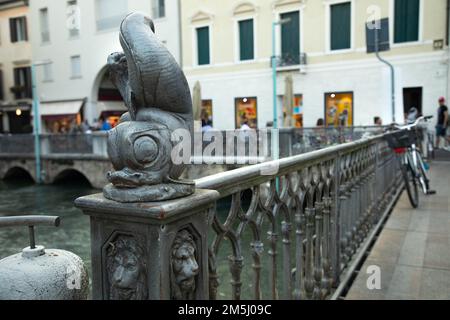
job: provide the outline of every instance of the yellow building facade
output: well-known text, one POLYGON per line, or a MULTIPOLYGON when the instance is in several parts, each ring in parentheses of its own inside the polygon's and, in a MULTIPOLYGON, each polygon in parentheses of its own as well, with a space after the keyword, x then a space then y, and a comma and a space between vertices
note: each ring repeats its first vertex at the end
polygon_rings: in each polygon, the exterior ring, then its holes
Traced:
POLYGON ((31 91, 31 71, 30 67, 32 54, 28 31, 28 6, 26 1, 0 1, 0 133, 4 132, 17 133, 29 133, 32 129, 30 125, 32 96, 31 91))
POLYGON ((297 118, 296 126, 314 126, 320 118, 328 125, 371 125, 375 116, 381 117, 384 123, 391 122, 393 117, 391 105, 391 76, 389 67, 377 59, 374 53, 367 53, 366 35, 368 27, 374 26, 373 21, 388 18, 380 26, 379 36, 389 44, 389 50, 380 54, 395 67, 395 121, 402 122, 405 111, 416 106, 423 114, 435 114, 437 107, 437 101, 440 96, 447 96, 449 54, 447 44, 448 34, 447 30, 448 10, 446 0, 236 0, 221 1, 201 0, 182 0, 181 5, 182 47, 183 68, 192 87, 198 81, 202 88, 202 97, 210 108, 213 127, 223 129, 240 127, 244 121, 253 126, 262 128, 273 119, 273 90, 271 60, 274 49, 277 60, 277 117, 279 125, 283 123, 283 98, 287 76, 292 75, 297 118))

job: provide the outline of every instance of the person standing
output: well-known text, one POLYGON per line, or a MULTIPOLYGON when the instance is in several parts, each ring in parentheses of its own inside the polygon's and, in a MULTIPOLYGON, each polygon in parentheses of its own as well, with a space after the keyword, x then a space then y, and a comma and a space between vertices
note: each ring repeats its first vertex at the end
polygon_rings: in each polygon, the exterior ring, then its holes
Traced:
POLYGON ((440 97, 438 101, 439 102, 438 115, 436 129, 436 148, 439 148, 440 144, 440 137, 444 138, 444 142, 445 141, 449 142, 447 137, 446 134, 448 123, 449 118, 448 115, 448 109, 446 105, 445 104, 445 99, 444 97, 440 97))

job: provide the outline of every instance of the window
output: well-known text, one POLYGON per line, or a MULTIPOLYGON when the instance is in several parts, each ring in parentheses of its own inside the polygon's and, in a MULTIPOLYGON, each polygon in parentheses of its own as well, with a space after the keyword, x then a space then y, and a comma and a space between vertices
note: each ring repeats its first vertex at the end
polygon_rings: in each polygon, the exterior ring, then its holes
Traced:
POLYGON ((30 67, 24 67, 20 68, 14 68, 14 87, 10 89, 14 93, 15 99, 28 99, 26 98, 32 99, 31 71, 30 67))
POLYGON ((240 129, 245 123, 251 128, 257 128, 257 97, 246 97, 244 98, 236 98, 235 101, 236 129, 240 129))
POLYGON ((53 63, 47 63, 43 65, 43 81, 48 82, 53 81, 52 64, 53 63))
POLYGON ((197 35, 197 51, 198 65, 206 65, 210 64, 210 46, 209 31, 209 27, 202 27, 196 29, 197 35))
POLYGON ((161 18, 165 17, 165 0, 152 0, 152 8, 153 18, 161 18))
POLYGON ((410 42, 419 40, 419 22, 420 0, 395 0, 394 9, 394 43, 399 43, 410 42))
POLYGON ((202 107, 201 114, 202 124, 203 126, 208 125, 212 127, 213 125, 213 104, 212 100, 208 99, 206 100, 202 100, 202 107))
POLYGON ((79 56, 72 56, 71 59, 71 68, 72 78, 80 78, 81 76, 81 57, 79 56))
POLYGON ((46 8, 42 8, 44 9, 40 9, 40 20, 41 38, 41 42, 44 43, 50 42, 50 32, 49 28, 48 9, 46 8))
POLYGON ((353 126, 353 92, 342 92, 340 93, 325 93, 325 118, 326 126, 330 127, 345 126, 353 126))
POLYGON ((351 47, 351 2, 330 5, 330 41, 331 39, 330 48, 331 50, 335 50, 350 49, 351 47))
POLYGON ((27 17, 19 17, 15 18, 10 18, 10 30, 11 42, 14 43, 22 41, 28 41, 27 25, 26 18, 27 17))
POLYGON ((67 26, 69 31, 69 38, 75 38, 79 37, 80 27, 80 9, 78 5, 76 0, 71 0, 67 2, 67 16, 68 22, 67 26))
POLYGON ((126 15, 128 10, 127 5, 127 0, 96 0, 96 6, 97 22, 96 20, 97 30, 100 31, 110 29, 115 29, 119 27, 121 22, 126 15))
POLYGON ((286 65, 296 65, 300 63, 300 36, 299 34, 300 30, 299 11, 293 11, 295 12, 284 13, 280 15, 280 20, 287 20, 289 21, 281 25, 281 66, 286 65))
POLYGON ((240 59, 241 61, 250 60, 254 60, 254 22, 252 18, 247 20, 239 21, 239 43, 240 59))
POLYGON ((3 100, 4 98, 3 79, 3 72, 4 71, 0 70, 0 100, 3 100))

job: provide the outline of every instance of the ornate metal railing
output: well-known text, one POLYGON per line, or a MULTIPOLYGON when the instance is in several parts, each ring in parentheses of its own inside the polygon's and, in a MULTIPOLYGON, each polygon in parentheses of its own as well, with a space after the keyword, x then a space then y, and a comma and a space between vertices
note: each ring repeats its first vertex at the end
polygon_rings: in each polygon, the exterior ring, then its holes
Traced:
POLYGON ((224 213, 216 210, 212 222, 212 241, 209 247, 209 299, 216 299, 221 290, 223 295, 231 291, 231 299, 242 299, 245 292, 246 297, 254 299, 323 299, 328 297, 339 284, 341 277, 363 241, 399 192, 402 182, 395 157, 384 141, 383 136, 349 143, 269 163, 247 167, 196 180, 197 188, 217 190, 222 198, 231 197, 231 201, 224 213), (217 280, 230 278, 230 290, 221 289, 228 285, 217 280), (279 171, 271 175, 261 174, 277 166, 279 171), (229 268, 228 273, 223 267, 224 256, 228 260, 229 268), (250 200, 245 204, 244 197, 248 189, 251 193, 250 200), (231 246, 224 255, 226 241, 231 246))

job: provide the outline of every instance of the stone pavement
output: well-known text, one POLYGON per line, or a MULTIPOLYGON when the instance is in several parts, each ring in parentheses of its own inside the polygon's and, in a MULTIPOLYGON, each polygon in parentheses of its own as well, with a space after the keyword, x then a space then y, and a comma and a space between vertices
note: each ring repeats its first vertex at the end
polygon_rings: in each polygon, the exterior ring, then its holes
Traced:
POLYGON ((392 299, 396 300, 415 299, 450 299, 450 162, 433 161, 431 171, 431 187, 437 191, 437 195, 427 196, 420 194, 420 203, 418 209, 412 209, 405 192, 402 195, 349 291, 345 299, 359 299, 363 300, 392 299), (381 290, 368 290, 366 283, 368 278, 367 269, 370 265, 379 266, 381 271, 381 290))

